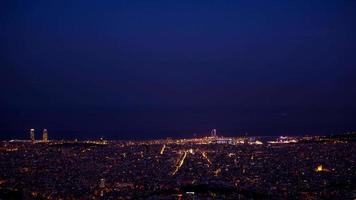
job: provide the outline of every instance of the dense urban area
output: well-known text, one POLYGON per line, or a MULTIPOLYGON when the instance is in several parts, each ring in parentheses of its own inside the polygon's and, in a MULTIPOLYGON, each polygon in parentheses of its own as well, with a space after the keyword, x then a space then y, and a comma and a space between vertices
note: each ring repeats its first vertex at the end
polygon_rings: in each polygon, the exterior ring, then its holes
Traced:
POLYGON ((102 139, 93 141, 57 141, 48 140, 48 134, 46 129, 43 140, 14 141, 4 141, 0 143, 0 199, 356 199, 356 150, 354 135, 347 137, 277 137, 269 141, 265 138, 249 137, 230 138, 217 136, 213 129, 212 135, 208 137, 185 139, 172 139, 141 141, 107 141, 102 139))

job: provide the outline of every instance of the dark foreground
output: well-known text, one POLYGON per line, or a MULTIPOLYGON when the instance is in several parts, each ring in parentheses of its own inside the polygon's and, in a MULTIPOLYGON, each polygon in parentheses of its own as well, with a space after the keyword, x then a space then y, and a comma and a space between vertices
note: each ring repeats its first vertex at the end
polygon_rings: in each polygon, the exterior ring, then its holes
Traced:
POLYGON ((0 156, 0 199, 153 199, 356 199, 356 147, 354 142, 344 143, 327 142, 323 143, 269 144, 258 145, 196 144, 180 144, 161 142, 148 143, 111 142, 105 144, 62 143, 56 142, 32 144, 23 142, 13 143, 5 142, 1 143, 0 156))

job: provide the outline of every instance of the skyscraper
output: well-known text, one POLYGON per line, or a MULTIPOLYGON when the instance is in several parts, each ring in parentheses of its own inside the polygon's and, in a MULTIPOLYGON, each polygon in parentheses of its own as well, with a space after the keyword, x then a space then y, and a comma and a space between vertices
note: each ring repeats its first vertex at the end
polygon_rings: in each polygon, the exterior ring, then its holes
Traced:
POLYGON ((35 140, 35 129, 30 129, 30 139, 33 143, 35 140))
POLYGON ((211 137, 216 137, 217 136, 216 131, 217 133, 216 129, 212 129, 211 133, 211 137))
POLYGON ((42 137, 44 142, 47 142, 48 140, 48 133, 47 129, 43 129, 43 137, 42 137))

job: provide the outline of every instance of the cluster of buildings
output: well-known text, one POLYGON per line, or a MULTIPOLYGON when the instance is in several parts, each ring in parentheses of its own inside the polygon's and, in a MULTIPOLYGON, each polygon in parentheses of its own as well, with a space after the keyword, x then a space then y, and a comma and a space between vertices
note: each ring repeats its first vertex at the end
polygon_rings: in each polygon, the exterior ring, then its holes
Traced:
MULTIPOLYGON (((43 129, 42 136, 42 141, 44 142, 48 142, 48 133, 47 129, 43 129)), ((31 128, 33 129, 30 129, 30 139, 33 144, 36 140, 35 135, 35 129, 31 128)))
POLYGON ((264 143, 255 137, 226 137, 218 135, 216 129, 212 129, 210 136, 197 138, 181 139, 171 142, 175 142, 181 144, 218 144, 237 145, 243 144, 256 145, 260 145, 264 143))
MULTIPOLYGON (((354 199, 356 194, 354 183, 356 175, 356 147, 354 143, 316 142, 266 143, 251 146, 249 137, 241 140, 246 142, 242 144, 234 144, 214 142, 218 136, 213 133, 210 137, 192 141, 183 140, 127 141, 68 142, 53 141, 31 144, 27 142, 0 142, 0 199, 10 199, 8 195, 17 195, 26 199, 162 199, 271 199, 354 199)), ((278 138, 285 140, 290 138, 278 138)))

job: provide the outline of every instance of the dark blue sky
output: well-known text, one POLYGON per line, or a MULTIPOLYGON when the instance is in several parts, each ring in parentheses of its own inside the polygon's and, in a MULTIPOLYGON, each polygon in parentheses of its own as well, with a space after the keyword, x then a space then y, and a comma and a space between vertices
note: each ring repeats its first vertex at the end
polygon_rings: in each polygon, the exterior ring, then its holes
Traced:
POLYGON ((263 0, 237 1, 133 1, 91 1, 5 0, 0 2, 0 138, 23 138, 28 136, 28 129, 33 127, 37 129, 47 128, 51 138, 87 138, 101 136, 114 139, 127 138, 146 138, 190 136, 194 133, 207 134, 212 127, 227 135, 238 135, 247 132, 252 135, 308 134, 322 134, 356 130, 356 39, 356 1, 350 0, 267 1, 263 0))

